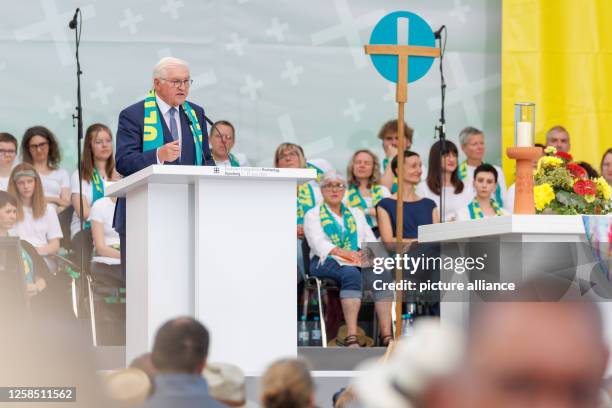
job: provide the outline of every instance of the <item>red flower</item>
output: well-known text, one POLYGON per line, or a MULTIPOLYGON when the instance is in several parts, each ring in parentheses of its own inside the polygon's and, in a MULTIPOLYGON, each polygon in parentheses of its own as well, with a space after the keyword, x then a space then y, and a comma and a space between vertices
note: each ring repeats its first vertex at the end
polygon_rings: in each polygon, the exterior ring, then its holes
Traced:
POLYGON ((567 168, 570 172, 574 178, 587 178, 587 173, 585 169, 581 166, 575 163, 568 163, 567 168))
POLYGON ((575 192, 580 195, 596 195, 597 190, 594 182, 590 180, 586 179, 582 179, 577 181, 576 181, 573 187, 574 192, 575 192))
POLYGON ((566 160, 568 161, 572 161, 573 159, 572 155, 568 153, 560 151, 557 151, 556 156, 566 160))

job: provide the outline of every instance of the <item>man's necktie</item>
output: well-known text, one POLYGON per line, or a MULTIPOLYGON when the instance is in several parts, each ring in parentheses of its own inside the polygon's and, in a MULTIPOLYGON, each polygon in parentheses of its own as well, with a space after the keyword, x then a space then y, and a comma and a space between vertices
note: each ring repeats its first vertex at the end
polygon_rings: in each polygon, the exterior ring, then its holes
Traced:
POLYGON ((175 142, 179 138, 177 124, 175 117, 175 113, 178 111, 175 107, 171 107, 169 111, 170 115, 170 132, 172 137, 175 142))

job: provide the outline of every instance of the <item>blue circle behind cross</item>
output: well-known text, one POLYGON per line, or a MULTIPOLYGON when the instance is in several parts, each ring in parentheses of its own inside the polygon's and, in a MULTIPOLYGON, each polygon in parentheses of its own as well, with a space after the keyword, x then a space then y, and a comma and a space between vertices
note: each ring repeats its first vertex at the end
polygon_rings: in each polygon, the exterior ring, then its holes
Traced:
MULTIPOLYGON (((403 45, 435 47, 435 40, 433 32, 427 22, 417 15, 413 13, 405 11, 399 11, 388 14, 377 23, 372 32, 370 40, 370 44, 375 45, 403 45)), ((372 54, 371 59, 377 71, 386 79, 395 83, 398 81, 398 56, 390 55, 382 55, 372 54)), ((416 81, 425 75, 431 67, 434 59, 433 57, 413 56, 408 56, 408 83, 416 81)))

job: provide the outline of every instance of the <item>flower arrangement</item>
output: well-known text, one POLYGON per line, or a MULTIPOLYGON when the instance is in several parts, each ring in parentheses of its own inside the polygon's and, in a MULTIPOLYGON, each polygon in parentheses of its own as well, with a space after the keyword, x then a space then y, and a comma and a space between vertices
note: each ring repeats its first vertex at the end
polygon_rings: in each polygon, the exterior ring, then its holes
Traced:
POLYGON ((569 153, 559 152, 553 147, 549 146, 544 151, 544 155, 539 159, 534 178, 534 200, 537 213, 548 212, 565 215, 588 214, 592 215, 607 214, 612 212, 612 189, 602 177, 595 179, 589 179, 586 170, 574 162, 572 157, 569 153))

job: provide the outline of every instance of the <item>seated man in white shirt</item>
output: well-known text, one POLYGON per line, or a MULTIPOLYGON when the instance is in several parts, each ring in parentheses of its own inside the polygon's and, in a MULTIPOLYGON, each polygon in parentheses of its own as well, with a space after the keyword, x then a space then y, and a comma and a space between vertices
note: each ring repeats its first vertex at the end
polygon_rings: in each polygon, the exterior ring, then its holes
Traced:
POLYGON ((245 155, 231 152, 235 144, 235 128, 229 121, 221 120, 214 123, 211 129, 209 141, 212 155, 217 167, 239 167, 250 166, 245 155))
POLYGON ((498 185, 498 173, 495 167, 489 164, 482 164, 475 169, 473 184, 475 195, 471 202, 465 207, 458 211, 456 219, 460 221, 483 218, 493 216, 510 215, 507 211, 502 208, 494 197, 494 194, 498 185))
MULTIPOLYGON (((360 347, 357 336, 357 319, 360 307, 363 287, 361 273, 362 252, 360 246, 362 242, 376 242, 376 238, 366 220, 363 212, 358 209, 345 206, 342 202, 347 186, 346 181, 337 172, 328 172, 323 175, 320 182, 323 201, 305 214, 304 222, 304 232, 311 249, 310 275, 320 278, 331 278, 339 284, 341 302, 347 329, 347 338, 338 340, 338 344, 349 347, 360 347)), ((380 322, 383 344, 389 340, 391 335, 391 299, 381 299, 375 306, 380 322)))

